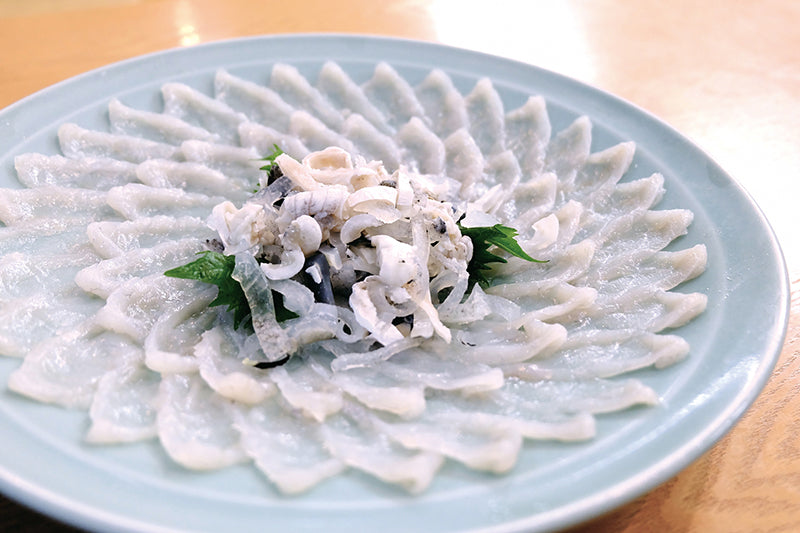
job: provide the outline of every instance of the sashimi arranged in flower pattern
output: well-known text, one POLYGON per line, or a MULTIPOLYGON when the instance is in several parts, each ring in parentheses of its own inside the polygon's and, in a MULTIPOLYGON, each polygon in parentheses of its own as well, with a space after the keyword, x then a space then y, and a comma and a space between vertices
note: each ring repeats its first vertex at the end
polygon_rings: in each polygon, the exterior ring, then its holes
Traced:
POLYGON ((88 411, 88 441, 99 444, 157 440, 171 459, 189 469, 212 470, 249 462, 283 493, 300 493, 351 468, 417 493, 428 487, 446 460, 481 471, 504 473, 513 469, 525 439, 582 440, 595 436, 595 415, 659 402, 656 392, 627 374, 646 367, 662 368, 682 360, 691 350, 677 329, 705 310, 706 295, 671 290, 705 271, 706 248, 664 249, 690 229, 691 211, 655 209, 665 192, 663 176, 627 176, 636 149, 631 141, 591 153, 591 122, 586 116, 553 133, 543 97, 531 96, 522 106, 509 110, 488 78, 462 94, 444 71, 435 70, 413 85, 385 62, 360 84, 335 63, 327 62, 309 79, 289 64, 275 64, 262 85, 219 70, 212 95, 177 82, 162 86, 163 112, 139 110, 113 98, 108 105, 109 127, 101 132, 66 123, 58 131, 61 155, 22 154, 14 160, 21 188, 1 190, 0 209, 0 353, 22 360, 7 382, 10 389, 35 400, 88 411), (214 251, 236 259, 233 274, 251 305, 248 318, 215 304, 221 290, 209 283, 164 274, 214 251), (476 284, 465 268, 476 248, 469 237, 470 220, 512 229, 521 253, 490 247, 496 258, 476 284), (264 220, 285 232, 282 249, 274 236, 241 240, 235 226, 264 220), (277 146, 283 183, 269 179, 264 160, 277 146), (335 296, 321 299, 306 280, 331 277, 335 296), (338 221, 319 206, 336 201, 338 221), (423 272, 411 290, 404 281, 423 272), (280 218, 295 209, 297 219, 280 218), (288 315, 274 317, 281 305, 288 315))

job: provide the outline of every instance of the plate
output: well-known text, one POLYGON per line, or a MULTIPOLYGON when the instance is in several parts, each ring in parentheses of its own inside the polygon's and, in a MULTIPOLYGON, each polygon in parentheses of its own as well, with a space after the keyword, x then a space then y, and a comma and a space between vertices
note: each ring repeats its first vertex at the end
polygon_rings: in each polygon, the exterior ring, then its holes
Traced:
MULTIPOLYGON (((764 386, 779 355, 787 325, 789 302, 788 278, 778 243, 763 215, 744 190, 691 142, 653 116, 611 95, 553 73, 518 62, 429 43, 386 38, 334 35, 296 35, 237 39, 147 55, 86 73, 30 96, 0 112, 0 186, 15 187, 13 156, 27 152, 58 153, 55 131, 61 123, 74 122, 88 128, 107 129, 106 105, 113 96, 133 107, 160 110, 160 85, 176 80, 210 93, 218 67, 245 78, 264 79, 274 62, 290 63, 311 79, 324 61, 334 59, 358 82, 368 79, 376 62, 387 61, 413 84, 434 68, 445 70, 464 93, 481 77, 489 77, 509 110, 521 105, 531 93, 545 97, 555 132, 583 113, 593 120, 593 151, 632 139, 638 146, 629 176, 643 177, 657 171, 664 175, 667 193, 658 208, 690 208, 696 215, 689 233, 678 242, 681 248, 704 242, 708 250, 708 270, 681 289, 702 292, 710 297, 707 311, 679 332, 693 347, 686 361, 661 371, 643 370, 635 375, 659 393, 661 406, 598 416, 598 437, 586 443, 526 442, 515 470, 503 477, 476 473, 448 463, 425 494, 411 496, 352 472, 329 481, 300 497, 279 497, 253 468, 237 467, 214 473, 189 472, 173 465, 155 443, 95 448, 82 442, 86 414, 34 403, 4 390, 0 393, 0 489, 8 496, 67 523, 98 531, 257 531, 270 530, 383 531, 538 531, 569 527, 613 509, 667 481, 713 445, 736 422, 764 386)), ((20 361, 0 358, 0 379, 3 383, 20 361)))

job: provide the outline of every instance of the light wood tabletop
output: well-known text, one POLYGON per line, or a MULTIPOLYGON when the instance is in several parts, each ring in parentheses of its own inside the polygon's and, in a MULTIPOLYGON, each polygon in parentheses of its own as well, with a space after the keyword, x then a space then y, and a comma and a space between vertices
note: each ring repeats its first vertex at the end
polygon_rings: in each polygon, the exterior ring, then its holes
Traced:
MULTIPOLYGON (((695 142, 747 189, 769 219, 782 245, 787 262, 792 293, 788 334, 774 373, 762 393, 733 430, 681 473, 647 494, 574 531, 621 532, 660 531, 743 532, 800 532, 800 244, 795 232, 800 225, 800 31, 800 4, 794 0, 688 1, 627 0, 507 1, 478 2, 451 0, 297 0, 293 2, 254 2, 250 0, 0 0, 0 108, 61 80, 116 61, 151 52, 241 36, 282 33, 337 32, 395 36, 438 42, 516 59, 569 76, 629 100, 668 123, 695 142)), ((72 530, 0 496, 0 529, 7 531, 67 531, 72 530)))

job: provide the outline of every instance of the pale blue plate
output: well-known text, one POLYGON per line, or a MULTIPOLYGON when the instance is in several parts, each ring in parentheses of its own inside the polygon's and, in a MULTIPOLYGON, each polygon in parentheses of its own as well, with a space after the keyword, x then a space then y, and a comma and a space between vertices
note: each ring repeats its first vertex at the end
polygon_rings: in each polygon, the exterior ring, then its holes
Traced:
MULTIPOLYGON (((87 415, 27 401, 6 391, 0 393, 0 488, 6 495, 68 523, 96 531, 362 531, 539 531, 567 527, 616 508, 668 480, 709 448, 736 422, 764 386, 779 354, 785 336, 789 304, 788 279, 779 246, 765 218, 745 191, 692 143, 654 117, 613 96, 555 74, 514 61, 428 43, 360 36, 298 35, 233 40, 154 54, 95 70, 39 92, 0 112, 0 186, 15 186, 13 156, 26 152, 57 153, 56 128, 66 121, 89 127, 107 129, 106 105, 113 96, 134 107, 160 109, 159 87, 166 81, 181 81, 210 92, 214 73, 220 66, 239 76, 264 82, 274 61, 291 63, 312 78, 324 60, 336 59, 357 82, 367 79, 377 61, 388 61, 414 84, 434 67, 447 71, 462 91, 468 91, 480 77, 490 77, 509 110, 523 103, 529 94, 544 95, 556 131, 583 113, 593 119, 595 150, 632 139, 639 147, 629 178, 646 177, 655 170, 665 175, 667 193, 660 207, 688 207, 697 215, 689 234, 675 245, 681 248, 704 242, 708 248, 708 271, 682 288, 709 295, 708 311, 679 331, 693 346, 689 359, 664 371, 646 371, 636 374, 661 395, 662 406, 599 417, 598 438, 584 444, 527 443, 516 468, 505 477, 482 475, 448 464, 425 495, 411 496, 353 473, 333 480, 298 498, 281 497, 249 466, 207 475, 175 468, 155 444, 96 448, 81 443, 87 415)), ((16 359, 0 359, 0 383, 20 362, 16 359)))

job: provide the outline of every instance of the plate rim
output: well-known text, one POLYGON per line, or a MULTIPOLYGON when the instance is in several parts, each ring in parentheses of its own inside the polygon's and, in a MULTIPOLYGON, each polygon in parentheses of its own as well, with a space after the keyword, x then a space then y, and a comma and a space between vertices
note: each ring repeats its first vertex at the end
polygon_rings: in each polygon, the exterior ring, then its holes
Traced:
MULTIPOLYGON (((661 119, 643 108, 590 84, 526 63, 478 51, 461 48, 435 42, 396 37, 362 34, 324 33, 258 35, 216 40, 189 47, 175 47, 136 56, 96 68, 60 81, 33 93, 0 110, 0 126, 5 117, 73 86, 91 82, 93 78, 109 72, 123 70, 137 64, 220 47, 236 47, 246 43, 289 41, 327 40, 360 42, 379 41, 388 46, 413 46, 432 49, 447 50, 451 53, 473 56, 482 61, 498 61, 543 73, 557 82, 575 85, 599 95, 605 99, 628 108, 664 128, 694 150, 720 174, 728 177, 761 222, 780 275, 777 281, 781 305, 775 316, 776 332, 762 354, 756 375, 736 397, 737 401, 724 412, 723 420, 688 440, 680 449, 640 472, 636 477, 617 484, 617 489, 612 496, 598 494, 593 501, 582 500, 571 505, 577 508, 567 517, 563 509, 550 511, 546 526, 560 528, 579 524, 616 508, 651 490, 676 475, 728 433, 753 403, 766 385, 778 360, 787 332, 791 299, 787 266, 774 231, 762 210, 742 185, 728 174, 699 146, 661 119)), ((58 494, 52 494, 46 487, 30 486, 0 463, 0 489, 8 497, 62 521, 81 527, 137 527, 141 526, 116 522, 114 514, 92 508, 76 509, 70 501, 61 502, 58 494)), ((541 526, 543 513, 488 528, 486 531, 514 531, 541 526)), ((0 156, 14 151, 14 146, 0 151, 0 156)))

